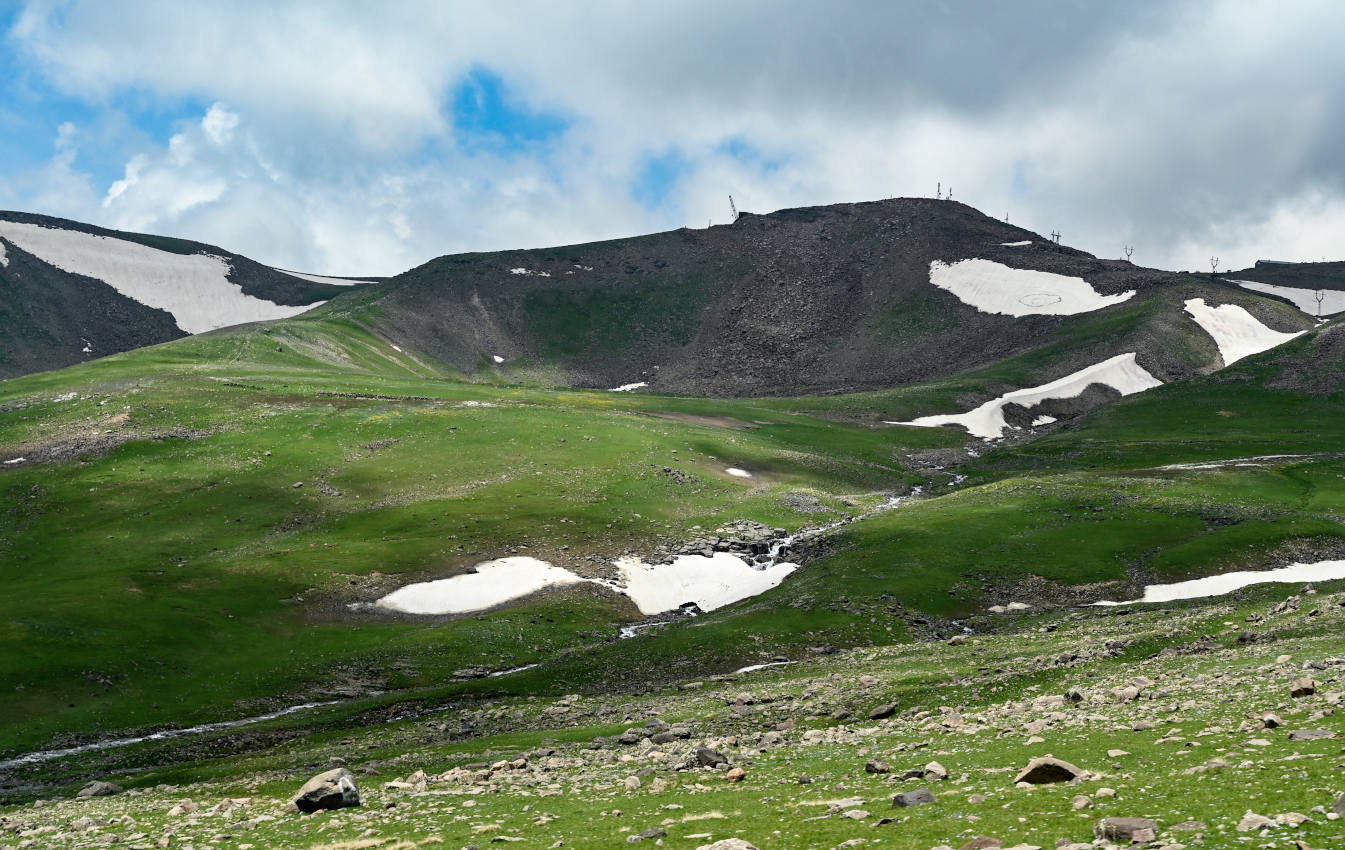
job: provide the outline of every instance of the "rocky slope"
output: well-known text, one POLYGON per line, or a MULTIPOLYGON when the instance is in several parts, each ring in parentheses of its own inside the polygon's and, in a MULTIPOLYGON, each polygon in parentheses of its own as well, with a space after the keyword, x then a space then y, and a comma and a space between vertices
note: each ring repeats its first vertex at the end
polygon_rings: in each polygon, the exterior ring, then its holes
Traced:
POLYGON ((0 325, 7 331, 0 339, 0 379, 49 370, 223 326, 294 315, 350 289, 353 282, 285 273, 216 247, 183 240, 114 231, 61 219, 15 212, 0 212, 0 325))
POLYGON ((1311 325, 1300 312, 1225 282, 1102 260, 989 217, 961 203, 923 199, 895 199, 743 216, 734 224, 560 248, 441 257, 395 278, 377 291, 346 296, 328 309, 358 317, 404 348, 432 355, 464 373, 533 376, 555 383, 602 388, 637 386, 655 391, 723 396, 815 394, 880 389, 936 379, 1032 353, 1041 354, 1033 380, 1049 381, 1119 354, 1136 351, 1144 368, 1164 382, 1218 365, 1210 342, 1183 311, 1184 300, 1201 296, 1212 304, 1238 303, 1276 330, 1297 331, 1311 325), (932 282, 932 272, 974 271, 968 261, 977 261, 986 279, 963 294, 932 282), (1076 307, 1056 290, 1067 283, 1079 288, 1076 307))

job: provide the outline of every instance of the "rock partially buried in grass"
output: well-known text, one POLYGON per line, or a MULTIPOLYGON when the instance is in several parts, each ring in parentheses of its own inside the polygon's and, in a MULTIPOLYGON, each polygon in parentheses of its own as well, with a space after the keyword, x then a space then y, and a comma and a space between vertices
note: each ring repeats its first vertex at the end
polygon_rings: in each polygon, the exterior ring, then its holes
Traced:
POLYGON ((712 844, 700 845, 695 850, 757 850, 757 848, 748 841, 738 838, 730 838, 718 841, 712 844))
POLYGON ((1332 807, 1333 812, 1345 818, 1345 793, 1341 793, 1335 800, 1332 807))
POLYGON ((292 801, 301 812, 309 813, 320 810, 329 810, 362 805, 360 793, 353 774, 347 768, 337 768, 314 776, 305 783, 292 801))
POLYGON ((1015 783, 1025 782, 1031 784, 1047 784, 1065 782, 1075 782, 1085 777, 1085 771, 1071 763, 1051 757, 1040 757, 1032 760, 1020 773, 1015 779, 1015 783))
POLYGON ((1303 677, 1294 680, 1291 685, 1291 697, 1296 698, 1300 698, 1315 695, 1318 682, 1308 677, 1303 677))
POLYGON ((77 794, 77 798, 84 798, 110 796, 122 793, 123 788, 115 784, 103 781, 92 781, 82 788, 77 794))
POLYGON ((920 805, 936 803, 936 799, 930 790, 926 788, 921 788, 916 790, 897 794, 893 799, 893 806, 900 807, 910 807, 920 805))
POLYGON ((1330 730, 1316 729, 1304 729, 1300 730, 1294 730, 1289 733, 1289 741, 1306 741, 1331 739, 1336 737, 1336 733, 1330 730))
POLYGON ((1149 842, 1155 839, 1158 827, 1154 821, 1146 818, 1132 817, 1109 817, 1101 820, 1095 825, 1094 832, 1097 838, 1124 844, 1149 842))

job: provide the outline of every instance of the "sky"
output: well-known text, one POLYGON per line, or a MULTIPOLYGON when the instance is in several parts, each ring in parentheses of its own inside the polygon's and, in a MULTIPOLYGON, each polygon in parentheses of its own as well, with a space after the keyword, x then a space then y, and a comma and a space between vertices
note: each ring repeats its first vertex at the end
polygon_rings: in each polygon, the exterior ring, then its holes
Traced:
POLYGON ((729 198, 749 212, 952 191, 955 199, 1103 257, 1119 257, 1129 244, 1136 263, 1174 269, 1242 268, 1259 259, 1345 259, 1345 4, 1335 0, 810 0, 583 0, 358 0, 0 0, 0 208, 45 213, 112 227, 196 239, 287 269, 338 275, 394 274, 446 253, 569 244, 730 221, 729 198))

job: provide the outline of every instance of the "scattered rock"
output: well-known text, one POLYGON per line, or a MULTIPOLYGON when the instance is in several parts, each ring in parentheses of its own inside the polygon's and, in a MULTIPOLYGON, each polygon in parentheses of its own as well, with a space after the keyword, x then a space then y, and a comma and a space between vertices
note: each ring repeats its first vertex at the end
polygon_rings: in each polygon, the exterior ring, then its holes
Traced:
POLYGON ((868 716, 869 720, 875 720, 884 719, 892 716, 896 711, 896 706, 893 704, 885 704, 877 707, 870 712, 868 716))
POLYGON ((978 836, 962 845, 958 850, 999 850, 1005 846, 1002 840, 988 836, 978 836))
POLYGON ((900 807, 910 807, 920 805, 935 803, 936 799, 930 790, 926 788, 921 788, 913 791, 903 792, 896 795, 893 799, 893 806, 900 807))
POLYGON ((120 786, 115 784, 103 781, 92 781, 79 790, 76 796, 79 798, 84 798, 110 796, 122 793, 124 789, 120 786))
POLYGON ((922 778, 928 781, 942 781, 948 779, 948 771, 938 761, 932 761, 923 768, 922 774, 922 778))
POLYGON ((1155 839, 1158 827, 1155 822, 1147 818, 1131 817, 1111 817, 1100 820, 1095 826, 1094 833, 1097 838, 1113 842, 1126 844, 1147 842, 1155 839))
POLYGON ((1309 677, 1301 677, 1294 680, 1291 685, 1291 697, 1296 698, 1300 698, 1315 695, 1318 683, 1313 679, 1309 677))
POLYGON ((888 763, 878 759, 869 759, 865 765, 865 772, 873 774, 885 774, 890 773, 891 767, 888 763))
POLYGON ((347 768, 336 768, 314 776, 303 785, 292 801, 301 812, 309 813, 320 810, 359 806, 363 803, 353 774, 347 768))
POLYGON ((746 772, 740 767, 734 767, 725 774, 726 779, 732 783, 742 782, 746 776, 746 772))
POLYGON ((1333 804, 1332 809, 1334 813, 1344 818, 1345 818, 1345 793, 1341 793, 1336 799, 1333 804))
POLYGON ((655 827, 643 831, 635 835, 631 835, 626 838, 627 843, 636 843, 644 840, 661 838, 667 836, 666 830, 655 827))
POLYGON ((1330 730, 1316 729, 1291 730, 1288 737, 1290 741, 1306 741, 1331 739, 1336 737, 1336 733, 1330 730))
POLYGON ((1093 807, 1093 802, 1091 798, 1085 795, 1077 795, 1072 800, 1071 805, 1072 809, 1077 811, 1079 810, 1088 809, 1093 807))
POLYGON ((695 850, 757 850, 757 848, 748 841, 738 838, 730 838, 717 841, 712 844, 700 845, 695 850))
POLYGON ((1032 760, 1018 775, 1015 779, 1015 783, 1024 782, 1031 784, 1045 784, 1077 781, 1085 777, 1085 771, 1070 763, 1051 757, 1041 757, 1032 760))
POLYGON ((723 754, 716 750, 702 746, 696 748, 694 755, 696 761, 700 766, 709 767, 714 767, 720 764, 728 764, 728 758, 723 754))
POLYGON ((1249 810, 1244 815, 1237 825, 1236 829, 1241 832, 1253 831, 1268 827, 1274 826, 1275 822, 1273 819, 1254 813, 1249 810))

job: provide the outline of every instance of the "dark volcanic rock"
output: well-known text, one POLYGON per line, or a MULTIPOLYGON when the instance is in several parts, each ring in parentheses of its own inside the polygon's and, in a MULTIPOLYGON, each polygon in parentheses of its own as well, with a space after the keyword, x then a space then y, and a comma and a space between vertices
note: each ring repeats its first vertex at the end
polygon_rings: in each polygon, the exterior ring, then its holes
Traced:
POLYGON ((903 792, 894 796, 893 801, 893 805, 897 807, 908 807, 935 803, 936 799, 930 790, 926 788, 922 788, 913 791, 903 792))

